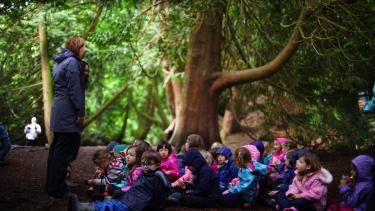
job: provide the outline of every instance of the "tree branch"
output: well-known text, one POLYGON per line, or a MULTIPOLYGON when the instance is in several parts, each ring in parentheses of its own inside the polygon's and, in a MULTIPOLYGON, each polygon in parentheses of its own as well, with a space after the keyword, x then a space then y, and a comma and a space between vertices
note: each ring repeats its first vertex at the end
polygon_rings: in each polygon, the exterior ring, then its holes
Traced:
POLYGON ((102 10, 102 6, 98 4, 96 4, 95 15, 89 26, 86 31, 85 31, 83 35, 83 39, 85 39, 85 40, 89 37, 92 32, 94 32, 99 21, 100 15, 101 17, 102 10))
POLYGON ((291 58, 298 49, 299 45, 302 41, 302 38, 300 32, 300 28, 303 24, 311 15, 313 11, 313 5, 309 4, 308 0, 301 12, 298 22, 293 30, 292 36, 291 37, 286 45, 282 50, 273 60, 266 64, 262 66, 254 68, 246 69, 238 71, 224 72, 215 72, 213 75, 213 81, 212 90, 215 92, 220 92, 225 89, 238 84, 247 83, 267 78, 279 71, 282 66, 286 63, 289 58, 291 58))

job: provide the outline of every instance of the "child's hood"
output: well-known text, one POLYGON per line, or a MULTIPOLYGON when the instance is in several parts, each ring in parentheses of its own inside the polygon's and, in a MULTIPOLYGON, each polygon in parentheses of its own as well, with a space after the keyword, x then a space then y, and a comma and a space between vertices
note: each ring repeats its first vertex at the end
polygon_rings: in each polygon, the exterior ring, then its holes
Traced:
POLYGON ((221 154, 225 155, 225 156, 228 161, 228 163, 232 163, 233 159, 231 149, 230 149, 227 147, 220 147, 216 152, 216 154, 221 154))
POLYGON ((53 59, 56 63, 60 63, 66 59, 66 58, 70 57, 74 57, 76 58, 74 53, 67 49, 63 48, 61 49, 61 53, 56 55, 53 55, 53 59))
POLYGON ((326 169, 325 168, 321 168, 320 172, 319 173, 319 179, 325 184, 329 184, 333 181, 333 177, 331 173, 326 169))
POLYGON ((193 148, 191 149, 189 149, 186 153, 183 160, 184 160, 184 165, 187 166, 191 165, 192 166, 196 169, 198 169, 202 166, 207 163, 203 156, 202 155, 199 151, 193 148))
POLYGON ((375 162, 373 158, 369 156, 365 155, 360 155, 358 156, 352 160, 353 165, 356 167, 357 171, 357 182, 366 181, 371 181, 373 180, 372 169, 374 168, 375 164, 375 162))

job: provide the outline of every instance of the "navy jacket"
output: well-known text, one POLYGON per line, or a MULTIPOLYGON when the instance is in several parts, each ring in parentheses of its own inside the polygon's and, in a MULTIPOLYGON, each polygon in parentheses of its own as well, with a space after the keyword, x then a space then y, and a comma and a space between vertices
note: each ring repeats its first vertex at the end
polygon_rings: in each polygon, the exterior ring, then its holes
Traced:
POLYGON ((193 148, 186 152, 184 158, 184 162, 185 166, 194 166, 193 177, 193 189, 191 193, 187 193, 191 195, 207 197, 211 199, 217 199, 221 193, 219 187, 218 177, 214 170, 208 165, 203 157, 199 151, 193 148))
POLYGON ((230 149, 227 147, 221 147, 216 151, 216 155, 222 154, 223 155, 226 157, 227 161, 224 165, 219 165, 219 185, 221 189, 226 189, 231 180, 237 177, 238 175, 238 168, 234 165, 232 157, 232 153, 230 149))
POLYGON ((73 52, 63 48, 59 55, 54 55, 53 58, 56 63, 53 70, 54 90, 54 100, 51 113, 51 118, 50 122, 51 126, 51 131, 56 132, 81 132, 83 128, 75 123, 78 117, 83 117, 85 114, 85 100, 84 81, 79 60, 73 52))
POLYGON ((170 183, 167 177, 161 170, 162 169, 158 169, 150 173, 145 174, 143 173, 137 180, 133 186, 121 197, 121 202, 123 203, 133 211, 150 210, 164 210, 165 204, 165 200, 169 193, 170 187, 170 183))
POLYGON ((289 167, 286 167, 283 178, 282 179, 282 183, 274 188, 275 190, 279 190, 280 191, 285 192, 289 189, 289 185, 292 184, 295 174, 295 169, 291 167, 287 166, 289 167))

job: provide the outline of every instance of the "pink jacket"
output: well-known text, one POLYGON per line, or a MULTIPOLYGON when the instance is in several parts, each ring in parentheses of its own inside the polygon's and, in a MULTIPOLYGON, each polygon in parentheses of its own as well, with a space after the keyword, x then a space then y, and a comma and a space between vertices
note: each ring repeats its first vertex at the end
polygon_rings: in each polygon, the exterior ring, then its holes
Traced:
POLYGON ((175 153, 172 150, 172 152, 167 158, 162 160, 160 166, 163 171, 163 172, 167 174, 168 178, 171 182, 173 182, 178 179, 181 175, 179 171, 179 164, 176 157, 175 153))
POLYGON ((328 170, 323 168, 316 172, 310 173, 304 176, 298 175, 297 169, 295 172, 296 176, 294 178, 292 183, 289 187, 288 191, 286 193, 286 197, 290 194, 300 194, 304 198, 310 201, 312 201, 317 211, 321 211, 325 209, 327 194, 327 185, 332 182, 332 176, 328 170))
POLYGON ((272 167, 281 164, 284 162, 285 152, 281 150, 279 151, 273 151, 271 159, 268 165, 268 170, 269 176, 268 176, 271 180, 275 178, 276 178, 277 174, 276 170, 272 167))
POLYGON ((187 183, 192 182, 192 173, 186 165, 185 167, 185 171, 184 175, 183 175, 174 182, 175 183, 179 186, 183 183, 187 183))
POLYGON ((133 171, 129 171, 127 176, 126 179, 126 186, 122 188, 123 193, 124 192, 127 192, 134 184, 139 177, 142 173, 142 168, 140 167, 136 167, 133 171))

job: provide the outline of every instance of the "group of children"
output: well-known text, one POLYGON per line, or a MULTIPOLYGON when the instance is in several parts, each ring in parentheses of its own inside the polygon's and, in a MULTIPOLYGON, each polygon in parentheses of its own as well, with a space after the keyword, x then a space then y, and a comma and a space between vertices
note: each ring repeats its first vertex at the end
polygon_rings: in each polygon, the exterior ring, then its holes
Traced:
MULTIPOLYGON (((232 153, 231 149, 218 143, 214 144, 209 152, 205 150, 203 138, 193 133, 187 137, 186 144, 182 147, 181 154, 177 155, 173 147, 167 142, 161 142, 155 150, 145 141, 137 140, 131 146, 117 145, 111 151, 105 150, 100 150, 95 153, 93 160, 96 166, 96 172, 94 178, 88 180, 89 190, 103 198, 94 202, 80 203, 76 195, 70 199, 70 207, 75 210, 162 210, 167 202, 196 207, 214 207, 219 204, 226 207, 251 207, 257 199, 264 200, 277 210, 288 211, 307 211, 312 210, 321 211, 326 209, 327 185, 332 182, 332 175, 322 167, 317 156, 303 148, 299 148, 293 141, 280 137, 274 140, 272 153, 268 142, 253 141, 249 144, 238 148, 232 153)), ((327 207, 332 211, 361 210, 365 211, 368 203, 373 194, 373 177, 375 162, 371 156, 361 155, 352 161, 352 168, 351 175, 343 178, 339 187, 343 202, 327 207)))

